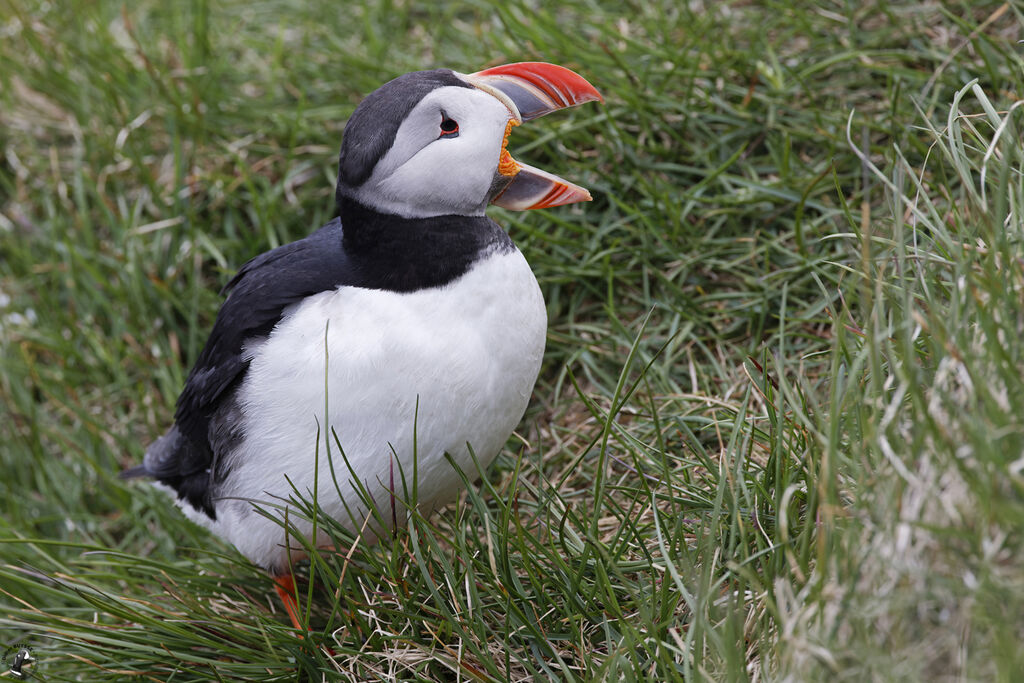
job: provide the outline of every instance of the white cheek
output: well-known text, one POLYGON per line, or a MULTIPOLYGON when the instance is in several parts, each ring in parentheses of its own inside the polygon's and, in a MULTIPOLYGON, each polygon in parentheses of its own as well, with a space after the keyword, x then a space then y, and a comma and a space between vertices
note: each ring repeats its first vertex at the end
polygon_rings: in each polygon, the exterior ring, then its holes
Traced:
POLYGON ((483 214, 489 189, 498 165, 502 133, 494 133, 496 127, 491 125, 484 127, 477 124, 471 132, 462 133, 456 138, 441 139, 422 149, 381 183, 379 187, 382 194, 394 200, 400 200, 425 210, 447 213, 457 209, 483 214))
POLYGON ((378 164, 371 178, 356 191, 356 197, 368 205, 407 217, 423 217, 448 214, 481 215, 486 207, 490 188, 497 169, 502 141, 510 113, 497 99, 478 90, 452 88, 432 101, 426 98, 407 119, 396 139, 396 144, 378 164), (459 123, 459 135, 454 138, 440 138, 439 107, 459 123))

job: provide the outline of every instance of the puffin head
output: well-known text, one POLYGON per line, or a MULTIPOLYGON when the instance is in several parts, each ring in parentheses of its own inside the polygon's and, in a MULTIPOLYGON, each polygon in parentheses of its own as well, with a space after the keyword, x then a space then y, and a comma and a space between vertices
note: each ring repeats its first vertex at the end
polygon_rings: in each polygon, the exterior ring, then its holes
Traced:
POLYGON ((377 211, 413 218, 447 215, 481 215, 489 203, 515 210, 550 207, 592 199, 587 190, 553 175, 513 160, 506 148, 511 129, 526 120, 603 97, 584 79, 565 67, 539 62, 528 62, 498 66, 468 75, 444 69, 409 73, 392 80, 363 99, 346 124, 339 160, 337 201, 354 200, 377 211))

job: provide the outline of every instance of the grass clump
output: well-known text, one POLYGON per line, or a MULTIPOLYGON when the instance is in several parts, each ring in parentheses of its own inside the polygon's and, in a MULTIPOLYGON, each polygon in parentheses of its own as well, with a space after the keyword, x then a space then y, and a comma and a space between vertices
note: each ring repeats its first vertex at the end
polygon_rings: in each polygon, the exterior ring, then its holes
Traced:
POLYGON ((0 643, 34 646, 33 674, 52 680, 534 679, 769 680, 1010 680, 1021 668, 1021 413, 1021 152, 1019 148, 1020 14, 1010 4, 869 3, 858 5, 648 3, 624 16, 619 5, 468 2, 437 6, 379 3, 347 8, 281 0, 216 4, 198 1, 185 5, 95 3, 66 12, 48 3, 5 4, 0 35, 0 282, 0 643), (347 551, 313 558, 299 583, 312 634, 295 639, 261 572, 182 518, 154 491, 115 478, 170 421, 175 398, 217 312, 217 288, 251 255, 307 234, 330 218, 335 155, 344 121, 360 98, 397 73, 442 65, 466 71, 531 58, 575 67, 602 90, 608 103, 516 129, 513 156, 591 187, 593 204, 527 215, 493 211, 531 261, 546 296, 550 322, 545 368, 518 437, 459 502, 369 548, 326 519, 316 519, 347 551))
POLYGON ((955 92, 942 128, 926 123, 918 134, 931 142, 927 164, 915 168, 896 147, 888 174, 864 160, 888 196, 888 212, 854 224, 846 238, 860 245, 864 305, 860 328, 851 336, 852 315, 838 313, 849 321, 836 353, 862 380, 839 395, 857 482, 836 549, 818 571, 819 588, 836 597, 815 608, 814 641, 823 633, 832 633, 830 668, 853 678, 940 680, 954 672, 986 672, 968 678, 1010 680, 1024 663, 1012 640, 1021 628, 1018 573, 1009 567, 1021 550, 1021 451, 1022 365, 1020 297, 1022 289, 1021 162, 1015 107, 1000 110, 976 81, 955 92), (841 621, 824 608, 844 604, 841 621))

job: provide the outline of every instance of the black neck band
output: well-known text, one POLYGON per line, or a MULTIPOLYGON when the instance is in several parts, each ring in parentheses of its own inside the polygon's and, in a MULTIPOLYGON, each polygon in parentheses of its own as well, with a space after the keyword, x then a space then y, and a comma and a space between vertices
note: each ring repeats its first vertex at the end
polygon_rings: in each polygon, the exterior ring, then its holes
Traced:
POLYGON ((338 206, 342 227, 344 250, 360 286, 403 292, 444 285, 463 275, 482 256, 492 251, 511 251, 515 247, 507 234, 493 221, 485 216, 465 216, 449 215, 412 219, 379 212, 351 199, 341 198, 338 206))

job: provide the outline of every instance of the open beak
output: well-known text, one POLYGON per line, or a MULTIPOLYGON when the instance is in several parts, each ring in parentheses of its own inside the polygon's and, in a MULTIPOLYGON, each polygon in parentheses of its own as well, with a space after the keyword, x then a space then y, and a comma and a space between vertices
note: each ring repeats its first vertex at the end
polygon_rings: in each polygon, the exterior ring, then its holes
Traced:
POLYGON ((489 68, 463 77, 467 82, 499 99, 509 110, 511 115, 502 145, 498 172, 509 180, 508 184, 491 200, 493 204, 511 210, 546 208, 591 200, 591 194, 587 190, 557 176, 515 161, 507 151, 508 138, 512 127, 555 111, 592 101, 603 101, 603 97, 589 82, 569 69, 552 64, 540 62, 522 62, 489 68))

